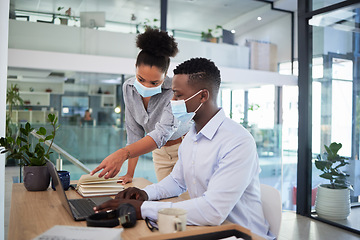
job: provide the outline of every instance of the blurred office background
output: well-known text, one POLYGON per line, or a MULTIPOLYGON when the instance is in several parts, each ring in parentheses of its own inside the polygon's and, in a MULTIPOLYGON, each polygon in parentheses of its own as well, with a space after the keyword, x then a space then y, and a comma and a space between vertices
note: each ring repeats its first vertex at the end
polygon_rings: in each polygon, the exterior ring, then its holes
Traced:
MULTIPOLYGON (((180 52, 172 61, 169 73, 171 78, 174 66, 191 57, 207 57, 214 61, 221 70, 222 82, 218 103, 230 118, 246 127, 253 135, 257 145, 261 168, 261 181, 277 188, 282 193, 283 209, 296 209, 298 145, 298 71, 297 0, 264 1, 246 0, 228 0, 224 1, 208 0, 152 0, 70 1, 62 0, 56 1, 44 0, 38 1, 10 0, 9 38, 9 52, 7 88, 16 83, 25 104, 14 108, 12 116, 14 123, 23 124, 29 120, 35 127, 46 125, 46 115, 51 112, 58 116, 61 126, 54 142, 92 170, 109 154, 126 145, 126 138, 122 94, 122 83, 135 74, 135 59, 138 52, 135 45, 136 34, 143 32, 146 25, 160 28, 166 12, 166 29, 178 41, 180 52), (92 120, 84 122, 83 117, 86 109, 90 109, 92 120)), ((335 14, 323 17, 323 21, 314 21, 312 71, 312 93, 313 129, 312 152, 314 156, 324 151, 323 145, 334 141, 343 143, 342 155, 357 159, 359 154, 354 154, 354 143, 358 152, 359 141, 352 137, 354 133, 359 133, 358 124, 352 125, 354 119, 358 120, 358 97, 353 95, 354 84, 353 79, 355 69, 353 56, 355 39, 353 31, 345 29, 347 25, 336 26, 338 21, 349 21, 350 26, 357 15, 354 7, 341 10, 335 14), (333 23, 324 26, 324 19, 333 23)), ((156 183, 151 153, 141 157, 135 172, 135 177, 143 177, 156 183)), ((72 180, 78 179, 84 172, 58 153, 54 153, 51 160, 55 162, 59 159, 63 159, 63 169, 70 171, 72 180)), ((313 0, 313 11, 342 1, 327 1, 313 0)), ((312 182, 314 188, 323 181, 318 177, 319 173, 314 166, 312 182)), ((123 165, 120 175, 126 174, 127 164, 123 165)), ((20 170, 17 178, 21 180, 20 170)), ((9 161, 6 166, 13 166, 9 161)))

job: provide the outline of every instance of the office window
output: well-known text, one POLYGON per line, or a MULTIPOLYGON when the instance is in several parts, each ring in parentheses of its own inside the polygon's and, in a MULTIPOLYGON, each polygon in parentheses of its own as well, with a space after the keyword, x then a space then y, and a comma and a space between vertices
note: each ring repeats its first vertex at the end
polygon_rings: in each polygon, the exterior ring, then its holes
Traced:
MULTIPOLYGON (((356 167, 359 155, 359 101, 359 44, 359 37, 357 26, 359 9, 357 4, 351 5, 352 1, 309 1, 318 11, 314 12, 310 11, 299 12, 299 33, 306 39, 311 36, 311 43, 301 43, 299 37, 299 90, 300 94, 299 105, 299 163, 298 181, 302 180, 304 184, 298 184, 298 189, 302 192, 298 196, 298 213, 317 218, 316 212, 311 212, 314 203, 309 199, 315 199, 317 189, 320 183, 329 183, 329 180, 320 177, 321 172, 315 167, 314 160, 318 154, 326 152, 324 145, 329 145, 334 141, 342 144, 339 155, 349 158, 350 165, 342 166, 341 170, 349 175, 348 179, 353 186, 354 191, 350 191, 352 205, 357 205, 359 200, 360 186, 357 180, 360 170, 356 167), (301 17, 305 13, 311 18, 301 17), (310 182, 313 189, 308 188, 310 182), (309 45, 312 49, 306 49, 309 45)), ((360 229, 356 208, 352 208, 351 213, 345 220, 338 221, 326 219, 327 223, 359 233, 360 229)), ((300 10, 308 6, 302 2, 300 10)))

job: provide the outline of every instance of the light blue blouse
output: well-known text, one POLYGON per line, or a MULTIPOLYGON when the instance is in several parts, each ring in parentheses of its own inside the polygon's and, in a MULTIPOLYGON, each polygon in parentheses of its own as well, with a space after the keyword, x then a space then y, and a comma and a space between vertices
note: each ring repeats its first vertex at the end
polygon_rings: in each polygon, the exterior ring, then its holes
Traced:
POLYGON ((158 209, 170 207, 182 208, 187 210, 187 225, 220 225, 226 220, 236 223, 263 237, 270 239, 274 238, 264 217, 260 197, 260 189, 259 174, 260 170, 258 157, 254 140, 250 133, 239 124, 226 117, 222 108, 197 134, 194 125, 185 137, 179 149, 179 159, 170 175, 158 183, 150 185, 145 188, 150 200, 157 200, 177 196, 188 190, 191 200, 173 203, 168 202, 146 201, 141 205, 142 217, 157 219, 158 209))

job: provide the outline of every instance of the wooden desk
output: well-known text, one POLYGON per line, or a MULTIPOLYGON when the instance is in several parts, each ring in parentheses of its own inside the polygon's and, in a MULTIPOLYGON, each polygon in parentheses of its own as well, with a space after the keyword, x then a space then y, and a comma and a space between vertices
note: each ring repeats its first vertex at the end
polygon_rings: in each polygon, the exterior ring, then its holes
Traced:
MULTIPOLYGON (((14 183, 12 189, 12 194, 8 235, 8 239, 15 240, 23 240, 32 239, 49 229, 55 225, 87 226, 85 221, 74 221, 62 205, 56 193, 50 188, 46 191, 32 192, 26 190, 22 183, 14 183)), ((136 226, 133 228, 124 229, 121 237, 125 240, 135 240, 143 237, 160 235, 160 233, 150 231, 143 220, 138 220, 136 226)), ((139 188, 143 188, 152 183, 144 178, 135 178, 132 183, 126 184, 125 187, 135 186, 139 188)), ((67 190, 67 195, 69 199, 78 198, 82 197, 73 190, 67 190)), ((187 226, 187 231, 214 228, 207 226, 187 226)), ((174 202, 183 201, 189 197, 185 194, 177 198, 167 199, 163 201, 170 201, 174 202)), ((253 234, 253 239, 263 239, 259 237, 253 234)))

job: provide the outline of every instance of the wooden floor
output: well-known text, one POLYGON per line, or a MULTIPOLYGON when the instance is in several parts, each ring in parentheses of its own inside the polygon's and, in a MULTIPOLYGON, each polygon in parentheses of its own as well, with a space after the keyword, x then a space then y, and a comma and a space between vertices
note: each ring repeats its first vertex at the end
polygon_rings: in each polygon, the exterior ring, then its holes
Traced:
MULTIPOLYGON (((298 215, 292 211, 283 211, 282 222, 279 236, 279 240, 345 240, 360 240, 360 235, 355 234, 339 228, 331 226, 322 222, 298 215)), ((6 189, 5 198, 5 239, 7 239, 7 235, 9 218, 9 210, 10 208, 11 196, 12 176, 18 176, 19 167, 6 167, 5 172, 5 191, 6 189)), ((360 222, 360 215, 359 220, 360 222)))

